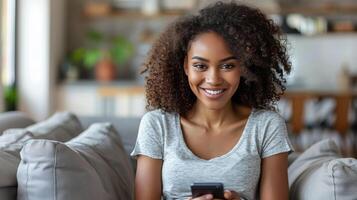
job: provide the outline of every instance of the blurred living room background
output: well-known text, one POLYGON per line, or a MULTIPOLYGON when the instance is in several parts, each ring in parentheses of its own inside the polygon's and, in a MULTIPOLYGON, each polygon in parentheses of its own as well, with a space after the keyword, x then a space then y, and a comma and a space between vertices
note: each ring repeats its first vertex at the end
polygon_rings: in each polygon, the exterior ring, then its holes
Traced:
MULTIPOLYGON (((144 76, 139 73, 147 53, 155 39, 168 23, 180 16, 197 12, 199 8, 216 1, 210 0, 29 0, 0 0, 0 36, 0 112, 16 110, 24 112, 36 120, 42 120, 57 111, 67 110, 82 116, 102 116, 141 117, 145 112, 144 76)), ((293 71, 287 80, 287 91, 277 106, 278 110, 287 121, 292 141, 298 151, 304 149, 313 143, 327 137, 334 138, 343 149, 344 154, 356 156, 357 149, 357 0, 246 0, 241 2, 259 8, 278 24, 286 34, 293 71)))

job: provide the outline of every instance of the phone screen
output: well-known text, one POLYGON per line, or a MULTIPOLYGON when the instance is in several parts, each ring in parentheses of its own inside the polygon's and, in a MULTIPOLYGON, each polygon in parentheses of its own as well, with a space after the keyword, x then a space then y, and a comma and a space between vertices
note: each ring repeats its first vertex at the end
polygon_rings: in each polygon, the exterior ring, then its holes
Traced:
POLYGON ((223 183, 213 182, 202 182, 198 183, 193 183, 191 186, 192 197, 195 198, 204 195, 208 194, 212 194, 214 198, 220 199, 224 199, 224 188, 223 183))

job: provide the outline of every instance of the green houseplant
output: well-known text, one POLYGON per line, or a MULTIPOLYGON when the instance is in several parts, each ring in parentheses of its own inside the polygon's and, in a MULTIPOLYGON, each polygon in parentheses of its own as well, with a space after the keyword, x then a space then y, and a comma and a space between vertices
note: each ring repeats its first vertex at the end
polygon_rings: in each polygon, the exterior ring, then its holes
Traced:
POLYGON ((125 38, 119 35, 116 35, 112 37, 105 36, 103 33, 93 30, 86 33, 86 44, 82 47, 80 47, 71 52, 69 58, 71 64, 77 67, 82 75, 84 74, 84 77, 93 77, 90 74, 94 73, 96 79, 101 80, 111 80, 115 79, 118 71, 123 68, 126 62, 131 56, 133 54, 134 50, 132 43, 125 38))
POLYGON ((16 86, 14 85, 6 85, 8 86, 4 86, 3 91, 4 97, 5 111, 15 111, 17 108, 17 102, 18 98, 16 86))

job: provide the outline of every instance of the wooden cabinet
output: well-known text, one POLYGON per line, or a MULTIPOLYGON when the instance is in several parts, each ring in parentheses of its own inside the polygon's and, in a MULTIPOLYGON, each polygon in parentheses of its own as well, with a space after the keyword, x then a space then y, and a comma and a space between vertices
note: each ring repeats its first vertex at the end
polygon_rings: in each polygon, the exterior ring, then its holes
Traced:
POLYGON ((329 91, 331 92, 319 91, 287 91, 283 97, 291 102, 292 108, 292 115, 290 121, 291 130, 295 135, 301 132, 305 126, 303 116, 304 118, 304 108, 305 104, 309 99, 318 98, 332 98, 336 101, 335 114, 336 118, 335 119, 334 128, 342 135, 346 134, 349 128, 349 121, 348 119, 351 102, 353 98, 357 97, 357 93, 351 92, 335 92, 329 91))

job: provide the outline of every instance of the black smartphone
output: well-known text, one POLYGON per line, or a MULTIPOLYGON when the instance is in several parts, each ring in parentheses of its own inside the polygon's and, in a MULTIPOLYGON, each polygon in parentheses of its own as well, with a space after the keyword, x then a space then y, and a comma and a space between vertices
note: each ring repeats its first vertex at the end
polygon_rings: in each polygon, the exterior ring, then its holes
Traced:
POLYGON ((193 183, 191 186, 192 197, 195 198, 204 195, 208 194, 212 194, 215 199, 225 199, 224 196, 224 188, 223 183, 215 182, 196 182, 198 183, 193 183))

